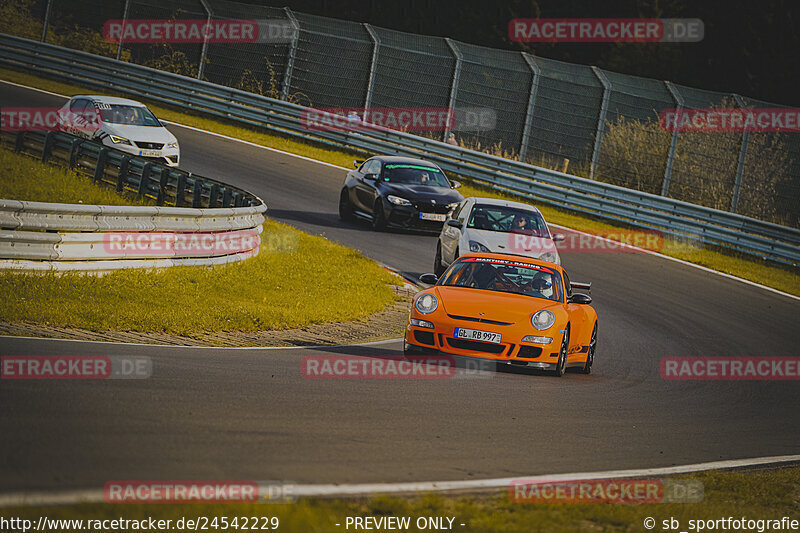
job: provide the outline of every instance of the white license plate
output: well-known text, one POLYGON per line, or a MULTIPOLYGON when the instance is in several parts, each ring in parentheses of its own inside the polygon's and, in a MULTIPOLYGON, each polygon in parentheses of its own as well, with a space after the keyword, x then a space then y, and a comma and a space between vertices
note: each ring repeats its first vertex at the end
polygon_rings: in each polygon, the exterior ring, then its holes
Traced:
POLYGON ((420 219, 427 220, 443 222, 447 219, 445 214, 425 213, 420 213, 420 219))
POLYGON ((145 157, 160 157, 161 155, 161 150, 140 150, 140 154, 138 155, 145 157))
POLYGON ((501 334, 499 333, 462 328, 456 328, 454 334, 456 338, 463 339, 473 340, 498 344, 501 343, 501 334))

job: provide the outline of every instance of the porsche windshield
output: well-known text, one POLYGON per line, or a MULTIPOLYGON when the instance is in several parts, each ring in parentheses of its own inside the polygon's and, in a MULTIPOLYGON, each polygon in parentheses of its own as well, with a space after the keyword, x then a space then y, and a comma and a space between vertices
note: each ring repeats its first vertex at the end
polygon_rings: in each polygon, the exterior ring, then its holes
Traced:
POLYGON ((392 183, 416 185, 425 185, 437 187, 450 187, 449 181, 441 170, 437 168, 428 166, 408 164, 393 164, 389 163, 384 166, 383 177, 383 181, 392 183))
POLYGON ((472 210, 467 224, 468 228, 498 232, 509 232, 522 233, 539 237, 549 237, 549 232, 542 216, 538 212, 499 205, 484 205, 478 204, 472 210))
POLYGON ((145 107, 125 105, 116 105, 104 103, 97 103, 97 109, 101 114, 103 122, 124 125, 140 126, 161 127, 162 125, 158 119, 145 107))
POLYGON ((480 258, 464 258, 456 263, 439 285, 462 287, 519 294, 556 301, 560 301, 561 285, 557 271, 536 265, 519 262, 480 258))

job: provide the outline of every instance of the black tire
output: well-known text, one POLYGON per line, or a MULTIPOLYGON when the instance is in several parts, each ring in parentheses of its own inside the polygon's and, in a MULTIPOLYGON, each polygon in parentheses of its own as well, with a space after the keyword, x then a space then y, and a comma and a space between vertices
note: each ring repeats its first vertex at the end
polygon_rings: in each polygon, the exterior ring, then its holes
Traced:
POLYGON ((441 251, 441 241, 437 241, 437 248, 435 257, 434 262, 434 267, 433 269, 434 273, 437 277, 441 277, 446 269, 442 264, 441 251))
POLYGON ((569 345, 569 340, 570 332, 568 326, 563 338, 558 360, 556 364, 556 367, 553 371, 553 375, 557 377, 561 377, 565 374, 566 370, 566 361, 568 353, 569 345))
POLYGON ((590 374, 593 363, 594 357, 596 351, 597 339, 597 330, 598 328, 597 323, 595 323, 591 337, 590 341, 589 348, 587 355, 587 360, 583 367, 580 368, 580 373, 585 374, 590 374))
POLYGON ((349 197, 348 188, 343 188, 340 195, 339 204, 339 216, 340 220, 345 221, 352 221, 354 218, 352 205, 350 204, 349 197))
POLYGON ((383 207, 382 199, 378 198, 375 202, 373 207, 372 220, 372 226, 373 230, 378 231, 383 231, 386 227, 387 223, 383 207))

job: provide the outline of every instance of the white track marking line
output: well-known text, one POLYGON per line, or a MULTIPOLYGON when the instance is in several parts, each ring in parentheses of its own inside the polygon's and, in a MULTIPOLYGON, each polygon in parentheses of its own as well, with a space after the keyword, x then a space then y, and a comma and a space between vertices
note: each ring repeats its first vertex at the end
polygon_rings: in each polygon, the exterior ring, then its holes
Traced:
MULTIPOLYGON (((630 248, 684 265, 722 276, 729 279, 738 281, 754 287, 760 288, 776 294, 800 301, 800 297, 748 280, 703 266, 663 254, 621 243, 630 248)), ((221 134, 169 121, 164 121, 170 124, 218 137, 289 156, 333 168, 344 170, 350 170, 347 168, 281 150, 238 139, 221 134)), ((23 88, 35 90, 44 93, 65 98, 69 97, 48 91, 7 81, 0 80, 0 82, 23 88)), ((588 235, 611 242, 618 243, 618 241, 607 239, 564 226, 548 223, 548 225, 565 229, 588 235)))
MULTIPOLYGON (((785 463, 800 462, 800 455, 786 455, 756 458, 709 462, 669 467, 544 475, 510 477, 478 480, 458 481, 357 484, 348 484, 292 485, 293 496, 304 497, 326 497, 357 496, 377 494, 461 491, 475 491, 506 488, 513 482, 535 483, 548 482, 566 482, 584 480, 637 478, 674 475, 700 472, 712 470, 723 470, 756 466, 775 465, 785 463)), ((85 489, 83 490, 37 491, 24 491, 0 494, 0 508, 29 506, 68 505, 83 503, 104 503, 104 491, 100 489, 85 489)), ((266 493, 267 488, 274 487, 274 483, 259 483, 259 493, 266 493)))
POLYGON ((403 341, 403 338, 395 338, 363 343, 330 345, 274 346, 239 346, 241 347, 180 345, 166 344, 140 343, 130 343, 114 341, 85 340, 79 339, 65 339, 54 337, 36 337, 22 336, 0 335, 0 343, 5 339, 16 339, 23 340, 42 341, 83 343, 134 346, 164 348, 197 349, 210 350, 286 350, 309 349, 323 349, 366 346, 370 346, 394 343, 403 341))
POLYGON ((783 291, 748 280, 723 272, 714 270, 710 268, 666 255, 654 251, 641 248, 631 245, 572 228, 556 224, 547 223, 551 226, 578 233, 578 234, 590 236, 603 241, 634 250, 639 252, 658 257, 689 266, 711 273, 715 274, 772 292, 795 300, 800 301, 800 297, 783 291))

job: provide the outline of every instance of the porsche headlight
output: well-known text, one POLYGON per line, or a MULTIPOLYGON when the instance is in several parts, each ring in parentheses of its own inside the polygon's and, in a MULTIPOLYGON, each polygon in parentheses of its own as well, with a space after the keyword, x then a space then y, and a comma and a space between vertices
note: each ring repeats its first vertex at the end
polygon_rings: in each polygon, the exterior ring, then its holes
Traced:
POLYGON ((424 314, 428 314, 436 310, 438 306, 438 299, 432 294, 429 293, 424 295, 417 299, 415 306, 419 312, 424 314))
POLYGON ((129 139, 119 136, 111 134, 110 133, 109 138, 114 144, 124 144, 131 145, 131 143, 129 139))
POLYGON ((167 148, 169 149, 178 148, 178 142, 176 141, 172 141, 167 144, 166 147, 167 148))
POLYGON ((475 241, 470 241, 469 244, 469 248, 471 252, 483 252, 487 253, 491 251, 487 248, 487 247, 480 243, 475 241))
POLYGON ((391 203, 395 205, 402 206, 410 206, 411 202, 407 199, 391 195, 387 195, 387 200, 391 203))
POLYGON ((552 252, 543 253, 540 257, 541 260, 551 262, 558 264, 559 262, 558 255, 552 252))
POLYGON ((531 319, 531 323, 536 329, 541 330, 545 330, 549 328, 554 324, 555 320, 555 315, 549 310, 544 309, 538 311, 533 315, 531 319))

